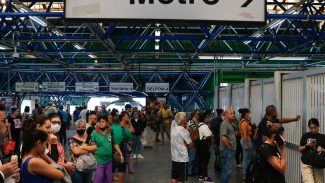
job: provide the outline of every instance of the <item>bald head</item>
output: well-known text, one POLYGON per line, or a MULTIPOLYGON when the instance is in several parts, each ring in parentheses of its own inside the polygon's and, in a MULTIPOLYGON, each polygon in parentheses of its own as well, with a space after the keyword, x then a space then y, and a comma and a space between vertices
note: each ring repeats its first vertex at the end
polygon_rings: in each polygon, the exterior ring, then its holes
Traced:
POLYGON ((225 110, 225 119, 228 121, 233 121, 235 118, 235 111, 231 108, 229 108, 225 110))

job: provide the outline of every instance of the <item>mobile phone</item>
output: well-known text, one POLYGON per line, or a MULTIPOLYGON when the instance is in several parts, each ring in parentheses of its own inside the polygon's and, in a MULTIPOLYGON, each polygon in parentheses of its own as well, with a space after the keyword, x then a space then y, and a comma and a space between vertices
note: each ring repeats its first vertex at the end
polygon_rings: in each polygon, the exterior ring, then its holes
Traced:
POLYGON ((276 134, 274 138, 274 139, 279 147, 282 147, 280 146, 284 145, 285 142, 284 141, 282 137, 278 134, 276 134))

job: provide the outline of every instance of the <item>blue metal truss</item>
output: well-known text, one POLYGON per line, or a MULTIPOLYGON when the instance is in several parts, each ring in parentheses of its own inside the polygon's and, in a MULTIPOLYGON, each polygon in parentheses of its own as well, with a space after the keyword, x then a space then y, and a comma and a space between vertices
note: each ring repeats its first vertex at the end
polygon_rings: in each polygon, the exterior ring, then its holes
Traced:
MULTIPOLYGON (((9 76, 0 77, 0 92, 12 95, 15 91, 15 82, 37 82, 40 84, 43 82, 66 82, 66 92, 52 93, 47 92, 29 93, 24 93, 24 95, 36 95, 41 98, 40 103, 41 105, 45 105, 50 101, 60 105, 65 102, 69 102, 70 104, 79 105, 84 104, 89 100, 89 96, 105 96, 118 97, 122 96, 145 97, 148 95, 143 92, 144 86, 140 87, 140 83, 144 84, 146 82, 154 82, 158 83, 163 82, 167 82, 171 83, 171 87, 170 92, 167 96, 168 102, 171 106, 183 111, 189 111, 195 102, 201 109, 209 109, 209 107, 202 97, 202 94, 212 93, 203 89, 209 79, 210 79, 211 73, 191 73, 190 77, 187 72, 174 73, 164 72, 144 73, 140 73, 140 80, 135 79, 138 73, 132 73, 127 71, 112 73, 78 73, 68 72, 64 73, 56 72, 24 72, 10 72, 9 76), (133 82, 137 89, 137 91, 130 93, 113 93, 109 91, 109 82, 133 82), (98 93, 82 93, 74 91, 75 83, 78 82, 99 82, 100 87, 98 93), (189 96, 187 100, 182 102, 182 98, 183 94, 189 96), (199 80, 199 82, 195 82, 194 78, 199 80)), ((156 96, 160 96, 160 94, 151 94, 156 96)))
POLYGON ((110 82, 132 82, 138 92, 133 94, 140 96, 145 82, 171 82, 171 92, 168 96, 169 102, 178 109, 189 110, 195 104, 203 109, 209 107, 204 99, 205 95, 204 86, 211 76, 211 72, 227 69, 232 71, 253 72, 272 72, 276 70, 295 70, 318 66, 322 66, 325 54, 324 43, 325 38, 324 25, 325 16, 324 11, 325 1, 315 0, 302 0, 296 3, 281 2, 274 0, 267 2, 267 8, 281 10, 283 14, 275 14, 269 11, 266 16, 267 22, 266 26, 254 25, 177 25, 152 22, 148 23, 91 23, 67 23, 62 20, 63 12, 51 12, 55 4, 64 2, 61 0, 9 0, 4 4, 0 4, 0 46, 6 48, 0 50, 0 91, 9 93, 14 91, 14 82, 21 81, 25 82, 62 81, 66 82, 67 90, 66 97, 72 94, 86 95, 73 93, 75 82, 99 82, 101 87, 98 94, 115 96, 131 94, 123 94, 109 93, 108 86, 110 82), (296 56, 307 57, 307 60, 275 61, 268 59, 276 56, 296 56), (225 60, 224 56, 241 56, 242 60, 225 60), (34 7, 41 2, 45 5, 41 10, 34 7), (215 59, 200 59, 200 56, 211 56, 215 59), (155 40, 159 40, 159 49, 155 50, 155 40), (19 53, 19 58, 13 58, 13 52, 19 53), (160 36, 155 36, 155 31, 160 31, 160 36))

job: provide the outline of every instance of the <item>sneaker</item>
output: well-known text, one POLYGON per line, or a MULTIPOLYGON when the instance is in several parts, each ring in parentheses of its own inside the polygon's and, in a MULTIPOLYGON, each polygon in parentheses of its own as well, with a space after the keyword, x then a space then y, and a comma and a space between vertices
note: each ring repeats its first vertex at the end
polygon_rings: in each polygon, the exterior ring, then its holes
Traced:
POLYGON ((141 159, 145 159, 144 158, 140 153, 139 155, 138 153, 137 158, 141 159))
POLYGON ((198 180, 199 181, 204 181, 204 177, 202 176, 200 176, 198 180))
POLYGON ((239 164, 235 167, 240 168, 243 166, 240 164, 239 164))
POLYGON ((159 139, 155 139, 156 144, 157 143, 160 143, 162 141, 159 139))
POLYGON ((205 177, 203 181, 205 183, 214 183, 214 181, 209 177, 205 177))
POLYGON ((136 159, 137 157, 135 154, 133 155, 131 155, 131 159, 136 159))

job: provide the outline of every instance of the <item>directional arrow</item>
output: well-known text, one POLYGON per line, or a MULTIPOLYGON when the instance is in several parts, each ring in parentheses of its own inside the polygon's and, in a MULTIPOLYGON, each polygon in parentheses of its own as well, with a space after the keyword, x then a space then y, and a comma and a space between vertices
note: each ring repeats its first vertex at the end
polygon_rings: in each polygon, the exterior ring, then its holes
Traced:
POLYGON ((248 0, 240 7, 246 7, 254 0, 248 0))

